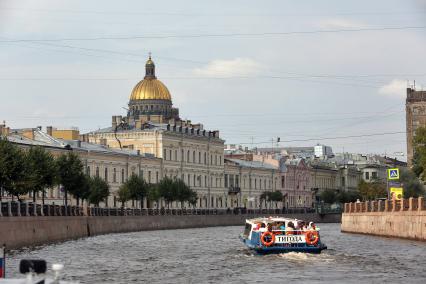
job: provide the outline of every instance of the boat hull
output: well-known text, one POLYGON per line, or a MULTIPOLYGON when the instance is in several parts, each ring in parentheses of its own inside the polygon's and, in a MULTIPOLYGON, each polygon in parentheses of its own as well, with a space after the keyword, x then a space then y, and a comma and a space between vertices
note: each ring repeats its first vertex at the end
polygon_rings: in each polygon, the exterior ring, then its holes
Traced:
POLYGON ((257 241, 254 242, 248 239, 246 239, 240 236, 241 241, 251 250, 259 254, 279 254, 291 252, 310 253, 315 254, 319 254, 323 250, 327 249, 326 245, 322 243, 318 243, 318 244, 314 246, 302 245, 293 245, 289 244, 288 246, 266 246, 262 245, 257 241))

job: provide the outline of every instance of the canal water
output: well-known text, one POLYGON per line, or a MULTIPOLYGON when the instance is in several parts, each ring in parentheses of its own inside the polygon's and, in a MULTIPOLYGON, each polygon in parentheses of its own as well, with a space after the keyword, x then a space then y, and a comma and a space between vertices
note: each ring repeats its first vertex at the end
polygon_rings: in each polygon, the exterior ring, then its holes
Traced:
POLYGON ((255 255, 245 248, 238 238, 243 227, 220 227, 196 229, 152 231, 99 236, 13 252, 9 255, 7 277, 19 277, 17 270, 19 260, 25 258, 39 258, 46 259, 50 265, 54 263, 63 263, 65 267, 64 279, 78 280, 82 283, 288 283, 366 283, 426 283, 426 243, 377 237, 340 233, 340 224, 320 224, 322 240, 327 244, 329 249, 318 255, 298 253, 264 256, 255 255))

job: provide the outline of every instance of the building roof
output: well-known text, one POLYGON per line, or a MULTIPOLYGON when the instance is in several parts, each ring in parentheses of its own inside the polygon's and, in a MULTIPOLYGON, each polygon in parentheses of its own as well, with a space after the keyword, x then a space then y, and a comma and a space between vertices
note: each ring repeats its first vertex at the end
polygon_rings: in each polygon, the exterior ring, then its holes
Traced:
POLYGON ((236 164, 237 165, 242 167, 253 168, 263 169, 274 170, 278 170, 278 168, 269 164, 258 161, 250 161, 242 160, 238 159, 226 158, 224 162, 229 161, 236 164))

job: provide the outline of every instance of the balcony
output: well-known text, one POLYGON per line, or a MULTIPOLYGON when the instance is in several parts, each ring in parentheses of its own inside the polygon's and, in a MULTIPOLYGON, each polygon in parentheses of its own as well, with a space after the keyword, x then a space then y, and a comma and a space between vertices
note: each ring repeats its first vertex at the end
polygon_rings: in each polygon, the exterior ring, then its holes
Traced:
POLYGON ((241 188, 239 187, 232 186, 228 188, 228 194, 237 194, 241 192, 241 188))

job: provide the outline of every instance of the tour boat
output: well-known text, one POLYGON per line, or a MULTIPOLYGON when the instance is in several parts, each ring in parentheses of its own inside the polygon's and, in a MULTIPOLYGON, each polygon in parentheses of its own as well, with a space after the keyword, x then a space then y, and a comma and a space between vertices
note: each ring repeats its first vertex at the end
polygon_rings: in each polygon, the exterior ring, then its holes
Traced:
POLYGON ((240 236, 240 238, 248 248, 260 254, 295 252, 318 253, 327 248, 325 244, 321 242, 319 230, 312 222, 308 224, 301 220, 279 217, 262 217, 264 218, 247 219, 244 232, 240 236))

